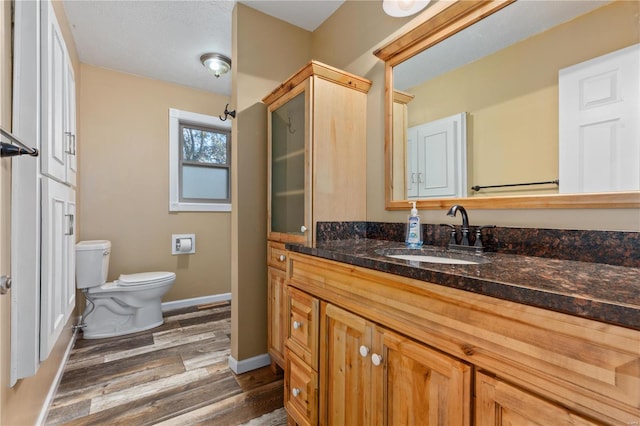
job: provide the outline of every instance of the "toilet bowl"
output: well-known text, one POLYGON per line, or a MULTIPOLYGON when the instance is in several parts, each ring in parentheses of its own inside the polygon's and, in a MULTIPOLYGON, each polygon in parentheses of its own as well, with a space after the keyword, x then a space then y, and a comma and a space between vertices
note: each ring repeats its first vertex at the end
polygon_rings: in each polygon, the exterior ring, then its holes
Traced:
POLYGON ((161 305, 161 298, 175 282, 175 272, 149 272, 120 275, 118 279, 112 282, 106 282, 108 272, 111 243, 106 240, 79 241, 76 245, 76 287, 83 291, 87 303, 82 318, 83 338, 88 339, 105 338, 129 334, 153 328, 163 324, 161 305))

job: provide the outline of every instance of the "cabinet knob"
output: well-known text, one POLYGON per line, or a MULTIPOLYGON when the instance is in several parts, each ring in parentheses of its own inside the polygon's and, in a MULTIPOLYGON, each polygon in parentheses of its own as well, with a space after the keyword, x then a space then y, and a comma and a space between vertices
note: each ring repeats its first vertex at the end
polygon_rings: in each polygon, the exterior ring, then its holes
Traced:
POLYGON ((374 353, 371 357, 371 358, 373 365, 377 366, 381 365, 381 364, 383 360, 382 356, 374 353))
POLYGON ((302 233, 306 232, 307 231, 307 227, 303 225, 302 225, 300 229, 302 233))
POLYGON ((292 390, 292 394, 294 397, 298 397, 299 396, 301 392, 300 389, 296 388, 293 388, 292 390))
POLYGON ((359 348, 360 355, 363 357, 366 357, 368 354, 370 350, 369 348, 363 345, 359 348))
POLYGON ((293 328, 296 329, 300 329, 302 327, 302 323, 297 321, 294 321, 293 324, 293 328))
POLYGON ((284 262, 286 260, 286 256, 283 254, 281 254, 278 258, 278 259, 280 262, 284 262))

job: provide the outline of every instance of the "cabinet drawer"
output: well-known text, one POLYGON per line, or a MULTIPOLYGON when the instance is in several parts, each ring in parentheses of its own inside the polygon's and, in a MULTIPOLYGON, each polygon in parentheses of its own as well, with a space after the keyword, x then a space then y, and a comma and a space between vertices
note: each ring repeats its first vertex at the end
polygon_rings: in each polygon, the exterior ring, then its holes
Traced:
POLYGON ((283 270, 286 270, 286 266, 287 254, 284 243, 270 242, 268 243, 267 254, 268 264, 269 266, 283 270))
POLYGON ((298 425, 313 425, 317 424, 318 403, 318 382, 317 373, 291 351, 287 349, 285 357, 285 378, 284 405, 288 413, 298 425))
POLYGON ((288 293, 288 302, 287 306, 288 316, 288 321, 287 344, 288 348, 297 355, 312 368, 317 371, 318 367, 318 352, 319 314, 319 300, 299 290, 292 288, 288 293))

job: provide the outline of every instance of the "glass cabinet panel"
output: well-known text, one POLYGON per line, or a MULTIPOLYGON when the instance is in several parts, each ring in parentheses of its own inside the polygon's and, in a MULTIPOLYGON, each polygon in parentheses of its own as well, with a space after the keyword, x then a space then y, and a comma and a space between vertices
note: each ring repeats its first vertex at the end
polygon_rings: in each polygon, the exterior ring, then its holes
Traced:
POLYGON ((280 107, 272 112, 271 117, 271 228, 272 232, 302 235, 301 226, 305 225, 305 98, 305 92, 302 92, 280 107))

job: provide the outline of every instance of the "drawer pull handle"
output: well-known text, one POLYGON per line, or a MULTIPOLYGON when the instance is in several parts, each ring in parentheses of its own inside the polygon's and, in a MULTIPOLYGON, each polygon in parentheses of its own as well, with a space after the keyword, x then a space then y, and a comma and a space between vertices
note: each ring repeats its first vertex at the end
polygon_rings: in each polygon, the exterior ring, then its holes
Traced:
POLYGON ((301 231, 301 233, 305 233, 307 231, 307 227, 303 225, 302 225, 300 229, 301 231))
POLYGON ((284 262, 286 260, 286 256, 283 254, 281 254, 278 258, 278 259, 280 262, 284 262))
POLYGON ((302 327, 302 323, 297 321, 294 321, 293 324, 293 328, 296 329, 296 330, 301 328, 302 327))
POLYGON ((371 357, 371 358, 373 365, 377 366, 381 365, 381 364, 383 360, 382 356, 374 353, 371 357))
POLYGON ((292 390, 292 394, 294 397, 298 397, 299 396, 301 392, 300 389, 296 388, 293 388, 292 390))
POLYGON ((363 345, 359 348, 360 355, 363 357, 366 357, 368 354, 370 350, 369 348, 363 345))

